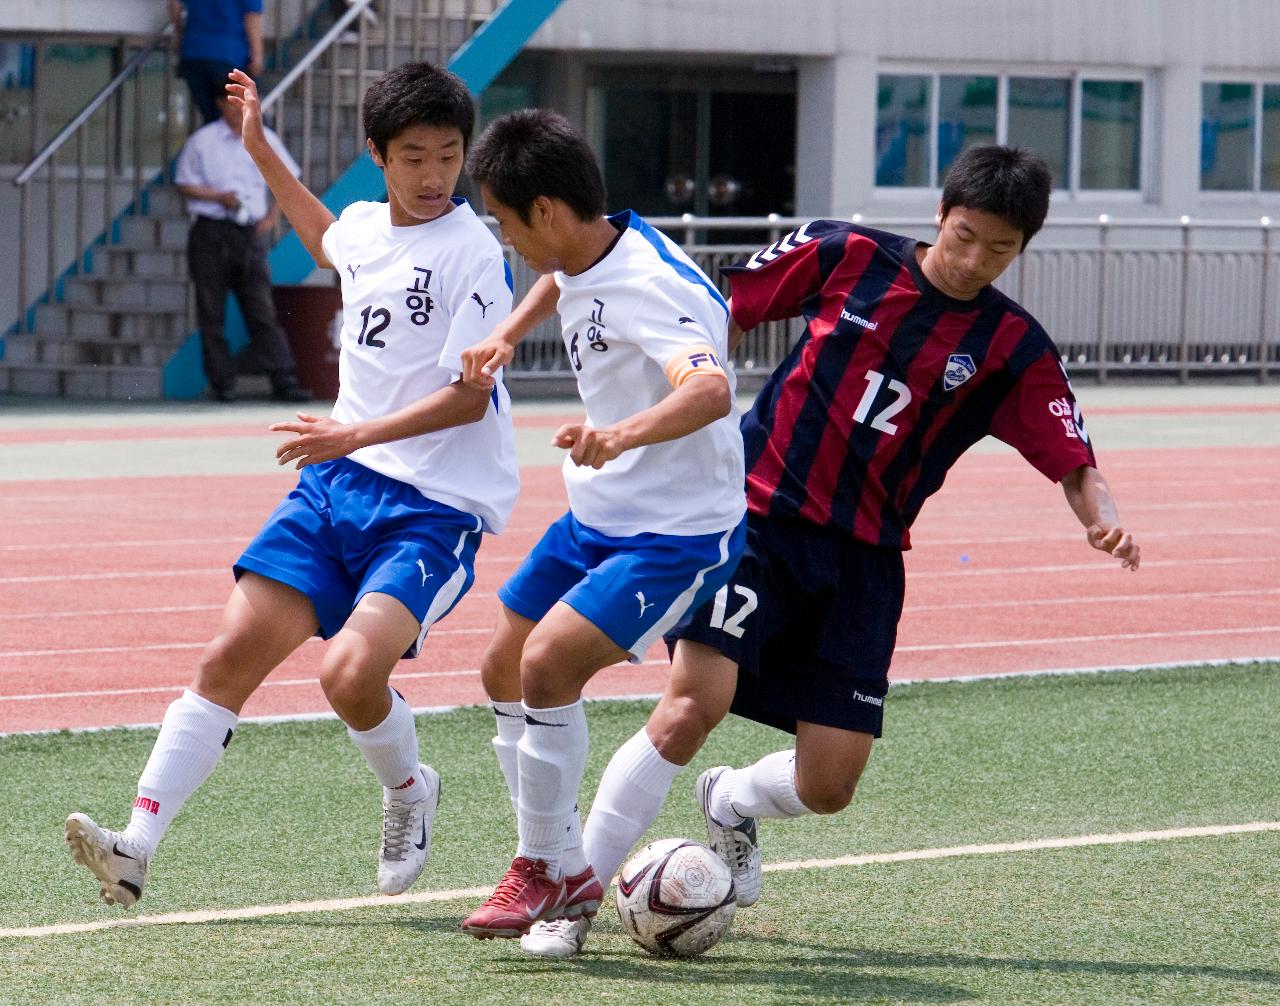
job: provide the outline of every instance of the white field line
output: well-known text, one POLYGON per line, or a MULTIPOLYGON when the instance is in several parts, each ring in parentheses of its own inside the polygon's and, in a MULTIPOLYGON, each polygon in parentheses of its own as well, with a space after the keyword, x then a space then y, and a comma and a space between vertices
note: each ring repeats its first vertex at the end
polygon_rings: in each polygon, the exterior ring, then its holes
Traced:
MULTIPOLYGON (((1238 834, 1280 831, 1280 822, 1252 822, 1243 824, 1059 837, 1000 843, 935 848, 772 863, 762 867, 767 872, 788 872, 979 856, 1003 855, 1035 851, 1215 837, 1238 834)), ((40 937, 78 934, 114 929, 162 925, 199 924, 286 915, 347 911, 373 907, 388 907, 484 897, 491 891, 488 887, 423 892, 396 896, 371 896, 250 906, 238 909, 194 911, 109 919, 85 923, 69 923, 30 927, 0 928, 0 937, 40 937)))
MULTIPOLYGON (((230 576, 230 566, 220 566, 215 568, 161 569, 130 571, 102 571, 85 573, 0 577, 0 585, 84 581, 114 581, 122 579, 205 576, 210 575, 230 576)), ((979 576, 1073 572, 1113 572, 1114 566, 1103 558, 1097 558, 1089 562, 1032 566, 967 568, 941 571, 913 570, 910 574, 912 580, 959 576, 979 576)), ((1143 568, 1176 568, 1180 570, 1195 566, 1275 564, 1275 556, 1259 555, 1255 553, 1247 556, 1188 559, 1169 559, 1162 563, 1148 560, 1143 568)), ((491 561, 517 562, 514 557, 503 558, 495 556, 491 561)), ((469 597, 491 595, 468 593, 469 597)))
MULTIPOLYGON (((986 600, 977 605, 970 601, 932 604, 906 605, 903 610, 904 616, 911 613, 953 610, 973 611, 977 608, 1015 608, 1035 606, 1061 606, 1073 604, 1107 604, 1121 602, 1165 602, 1182 600, 1245 597, 1280 594, 1280 587, 1268 588, 1210 591, 1192 591, 1176 593, 1166 591, 1145 593, 1073 595, 1049 598, 996 601, 986 600)), ((173 614, 222 611, 224 603, 202 605, 164 606, 112 609, 17 612, 0 612, 0 622, 62 618, 84 619, 114 617, 130 617, 141 614, 173 614)), ((444 630, 434 629, 429 637, 451 633, 468 634, 493 630, 444 630)), ((489 595, 468 593, 468 597, 489 595)))
MULTIPOLYGON (((1046 637, 1026 639, 1001 639, 982 641, 898 645, 894 653, 915 653, 966 650, 983 650, 1081 643, 1122 642, 1155 639, 1220 637, 1280 633, 1280 624, 1231 628, 1216 628, 1046 637)), ((59 656, 201 649, 207 644, 203 642, 176 643, 38 650, 0 651, 0 659, 24 659, 59 656)), ((120 690, 112 692, 50 693, 37 696, 0 696, 0 702, 29 698, 42 698, 97 694, 135 694, 134 690, 120 690)), ((398 675, 399 680, 405 678, 440 676, 445 673, 458 674, 479 673, 471 671, 456 671, 398 675)), ((449 630, 454 634, 484 634, 490 631, 486 629, 449 630)), ((311 637, 307 643, 323 642, 317 637, 311 637)), ((13 671, 24 671, 28 668, 9 668, 13 671)), ((301 680, 280 683, 300 684, 301 680)), ((319 679, 305 679, 309 684, 319 679)), ((445 635, 445 629, 435 635, 445 635)))
MULTIPOLYGON (((180 548, 199 546, 244 545, 252 534, 227 537, 167 538, 124 540, 68 541, 0 544, 0 553, 60 551, 74 550, 80 553, 95 549, 180 548)), ((915 543, 916 548, 990 545, 1023 543, 1072 542, 1079 540, 1081 535, 1073 530, 1049 534, 1031 533, 1012 535, 974 535, 955 538, 932 538, 915 543)), ((1280 533, 1276 526, 1238 527, 1214 529, 1214 538, 1231 536, 1257 538, 1280 533)), ((1173 530, 1143 531, 1143 541, 1183 538, 1202 538, 1205 534, 1203 526, 1173 530)), ((518 562, 523 558, 494 553, 490 550, 480 552, 477 557, 489 561, 518 562)), ((541 534, 541 529, 531 526, 525 530, 541 534)), ((519 530, 509 526, 508 531, 519 530)))
MULTIPOLYGON (((1259 656, 1192 661, 1185 660, 1155 663, 1013 670, 992 673, 914 678, 895 678, 890 683, 891 688, 898 689, 911 685, 967 683, 1011 678, 1060 677, 1116 673, 1136 673, 1153 670, 1187 669, 1193 667, 1247 667, 1265 663, 1280 663, 1280 654, 1270 656, 1259 656)), ((109 691, 89 691, 70 693, 54 693, 0 697, 0 701, 36 701, 72 697, 91 698, 95 697, 163 693, 176 694, 185 690, 184 684, 109 691)), ((36 736, 58 733, 76 734, 118 730, 152 730, 160 728, 158 722, 137 723, 68 728, 48 728, 24 731, 0 732, 0 739, 12 736, 36 736)), ((329 711, 242 717, 238 722, 272 724, 337 719, 336 713, 329 711)), ((478 668, 458 671, 408 673, 393 675, 392 682, 437 677, 480 676, 478 668)), ((603 696, 583 696, 589 702, 658 701, 660 693, 640 693, 603 696)), ((411 711, 416 715, 446 714, 466 705, 414 706, 411 711)), ((320 684, 317 678, 266 681, 261 688, 320 684)), ((627 666, 669 668, 669 662, 659 660, 627 666)), ((473 708, 487 703, 467 704, 473 708)))

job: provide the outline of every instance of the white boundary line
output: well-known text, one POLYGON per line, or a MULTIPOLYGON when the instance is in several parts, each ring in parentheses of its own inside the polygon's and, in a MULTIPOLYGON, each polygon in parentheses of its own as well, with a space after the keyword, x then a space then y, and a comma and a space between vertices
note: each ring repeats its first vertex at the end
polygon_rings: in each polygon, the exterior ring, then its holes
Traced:
MULTIPOLYGON (((1000 855, 1033 851, 1100 846, 1280 831, 1279 821, 1120 833, 1083 835, 977 845, 968 845, 773 863, 763 866, 764 872, 788 872, 977 856, 1000 855)), ((372 907, 388 907, 482 897, 490 893, 490 888, 480 887, 416 893, 396 896, 370 896, 252 906, 238 909, 194 911, 118 918, 85 923, 69 923, 17 928, 0 928, 0 937, 39 937, 79 934, 112 929, 181 924, 198 924, 286 915, 346 911, 372 907)))
MULTIPOLYGON (((893 679, 890 683, 891 690, 913 685, 954 684, 1015 678, 1061 677, 1113 673, 1138 673, 1143 671, 1193 669, 1203 667, 1246 667, 1267 663, 1280 663, 1279 655, 1191 661, 1182 660, 1162 663, 1014 670, 992 673, 938 677, 893 679)), ((68 728, 48 728, 26 731, 0 732, 0 739, 17 736, 72 735, 117 730, 150 730, 159 728, 159 722, 68 728)), ((51 698, 160 693, 180 693, 185 690, 185 684, 120 690, 16 696, 8 700, 33 700, 51 698)), ((240 717, 238 723, 271 724, 336 720, 338 715, 330 710, 317 712, 240 717)), ((661 693, 638 693, 606 696, 583 696, 586 702, 658 701, 661 693)), ((480 675, 478 668, 458 671, 420 672, 392 676, 392 683, 407 679, 480 675)), ((437 715, 463 708, 482 708, 486 703, 412 707, 413 715, 437 715)), ((305 678, 263 682, 262 688, 318 684, 318 679, 305 678)), ((668 661, 646 661, 633 665, 618 665, 640 667, 669 667, 668 661)))

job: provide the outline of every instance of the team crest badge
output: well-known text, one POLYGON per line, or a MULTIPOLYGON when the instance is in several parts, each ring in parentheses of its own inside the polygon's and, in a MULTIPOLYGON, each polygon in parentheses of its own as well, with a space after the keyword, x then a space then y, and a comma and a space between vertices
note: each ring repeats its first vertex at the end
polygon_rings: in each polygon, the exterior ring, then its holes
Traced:
POLYGON ((972 358, 969 354, 953 354, 949 356, 943 377, 943 387, 945 391, 952 391, 972 377, 976 372, 976 367, 972 358))

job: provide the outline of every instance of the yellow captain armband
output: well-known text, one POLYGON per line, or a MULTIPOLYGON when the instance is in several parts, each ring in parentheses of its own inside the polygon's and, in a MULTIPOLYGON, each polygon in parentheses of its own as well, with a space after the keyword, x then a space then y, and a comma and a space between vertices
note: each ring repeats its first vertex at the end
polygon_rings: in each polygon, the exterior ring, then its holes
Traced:
POLYGON ((718 375, 727 379, 727 375, 716 352, 710 346, 695 346, 683 351, 666 366, 665 373, 673 387, 679 387, 689 378, 705 374, 718 375))

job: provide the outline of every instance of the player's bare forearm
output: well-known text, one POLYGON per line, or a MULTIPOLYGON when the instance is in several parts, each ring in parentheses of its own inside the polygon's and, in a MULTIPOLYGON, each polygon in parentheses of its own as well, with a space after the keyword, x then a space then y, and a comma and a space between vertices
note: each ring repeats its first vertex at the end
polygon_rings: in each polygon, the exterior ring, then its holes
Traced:
POLYGON ((553 445, 568 449, 575 465, 597 468, 628 450, 685 436, 729 414, 733 405, 728 382, 721 374, 707 374, 689 378, 659 403, 611 426, 598 429, 579 424, 562 426, 553 438, 553 445))
POLYGON ((228 98, 243 111, 242 139, 246 150, 253 159, 279 206, 318 266, 324 268, 334 268, 323 251, 322 242, 324 233, 336 219, 333 213, 297 179, 267 139, 264 129, 256 84, 247 74, 237 69, 229 73, 228 98))
POLYGON ((732 298, 728 302, 729 317, 728 322, 728 349, 731 354, 735 351, 745 335, 745 332, 739 325, 732 315, 732 298))
POLYGON ((264 61, 262 14, 258 12, 247 12, 242 19, 249 48, 249 64, 247 68, 251 76, 257 76, 263 71, 264 61))
POLYGON ((534 327, 552 316, 558 303, 559 289, 551 276, 541 276, 508 317, 496 325, 488 337, 462 352, 463 381, 479 390, 491 388, 494 384, 496 371, 512 362, 515 348, 534 327))
POLYGON ((1140 563, 1140 549, 1133 537, 1121 524, 1116 506, 1107 483, 1099 471, 1091 466, 1083 465, 1065 475, 1061 483, 1068 503, 1086 531, 1086 536, 1091 547, 1104 551, 1120 560, 1123 568, 1137 570, 1140 563))
POLYGON ((272 424, 270 431, 294 434, 277 448, 276 455, 279 465, 294 463, 297 468, 349 455, 358 449, 376 444, 387 443, 456 426, 466 425, 481 420, 490 404, 490 395, 456 382, 392 414, 358 423, 345 424, 329 418, 299 413, 297 421, 272 424))

